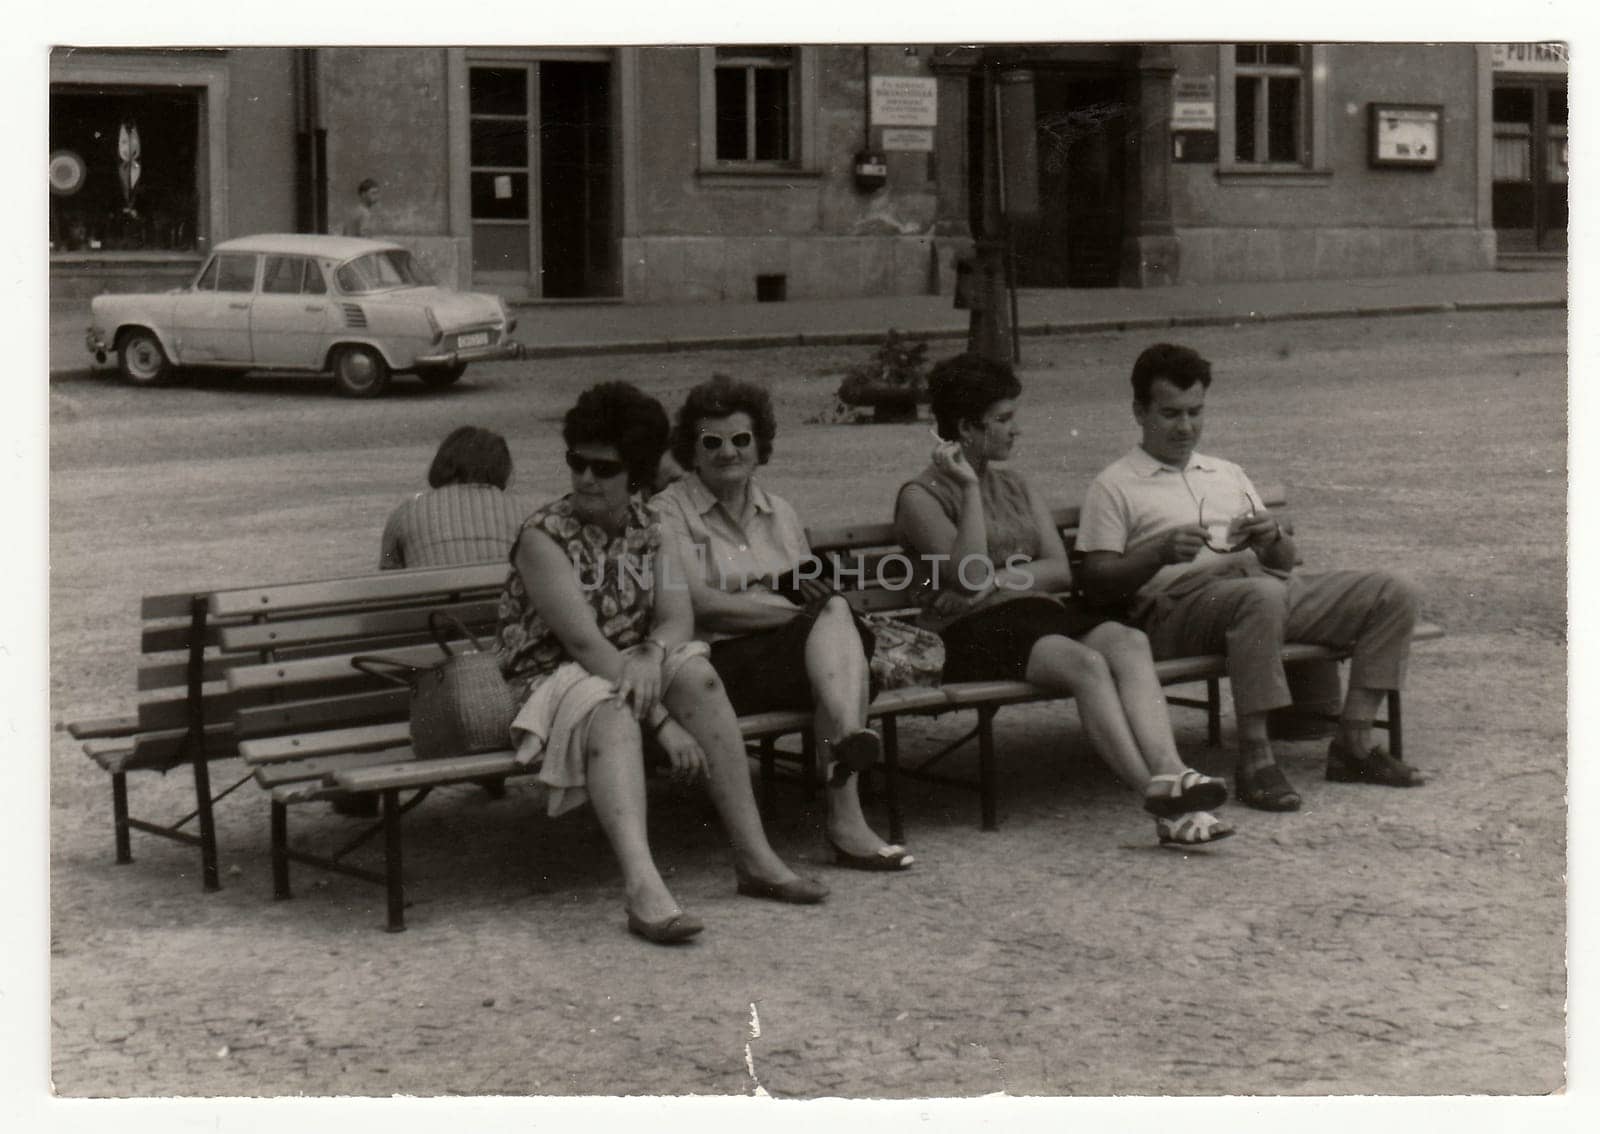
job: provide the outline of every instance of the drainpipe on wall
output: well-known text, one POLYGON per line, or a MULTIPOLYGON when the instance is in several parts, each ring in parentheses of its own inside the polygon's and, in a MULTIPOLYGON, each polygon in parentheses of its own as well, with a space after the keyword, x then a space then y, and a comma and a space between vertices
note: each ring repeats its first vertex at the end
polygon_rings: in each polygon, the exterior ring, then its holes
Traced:
POLYGON ((317 48, 299 48, 296 53, 296 87, 297 121, 295 185, 297 229, 302 232, 325 233, 327 229, 326 131, 321 124, 317 48))

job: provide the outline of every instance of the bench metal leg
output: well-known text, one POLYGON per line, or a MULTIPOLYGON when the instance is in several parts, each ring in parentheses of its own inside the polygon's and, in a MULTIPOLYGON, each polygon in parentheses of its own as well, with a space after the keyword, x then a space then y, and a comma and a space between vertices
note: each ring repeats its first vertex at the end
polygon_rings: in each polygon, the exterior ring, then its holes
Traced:
POLYGON ((383 821, 385 838, 385 883, 387 898, 387 931, 392 933, 404 931, 404 898, 402 876, 402 864, 401 809, 398 789, 387 789, 382 794, 383 821))
POLYGON ((217 846, 207 760, 203 751, 194 759, 194 777, 200 832, 203 889, 208 892, 214 892, 220 889, 217 846))
POLYGON ((1220 678, 1208 678, 1206 682, 1207 692, 1207 725, 1208 745, 1212 747, 1220 747, 1222 742, 1221 717, 1221 695, 1220 678))
POLYGON ((271 804, 270 826, 271 830, 271 864, 273 880, 273 896, 276 901, 292 897, 289 878, 289 861, 287 831, 287 805, 273 800, 271 804))
POLYGON ((1392 756, 1397 760, 1404 760, 1403 728, 1401 694, 1400 690, 1389 690, 1387 694, 1387 707, 1389 746, 1392 756))
POLYGON ((889 818, 889 842, 899 844, 903 839, 902 815, 898 793, 898 719, 891 715, 881 718, 880 725, 883 737, 883 795, 889 818))
POLYGON ((993 721, 997 711, 992 707, 983 707, 978 710, 979 769, 979 782, 982 829, 988 831, 997 830, 996 800, 997 784, 993 731, 993 721))
POLYGON ((776 817, 776 787, 775 783, 776 763, 776 738, 769 736, 759 739, 761 793, 761 808, 765 819, 770 822, 776 817))
POLYGON ((116 863, 121 864, 132 863, 126 773, 118 772, 112 774, 112 785, 116 863))

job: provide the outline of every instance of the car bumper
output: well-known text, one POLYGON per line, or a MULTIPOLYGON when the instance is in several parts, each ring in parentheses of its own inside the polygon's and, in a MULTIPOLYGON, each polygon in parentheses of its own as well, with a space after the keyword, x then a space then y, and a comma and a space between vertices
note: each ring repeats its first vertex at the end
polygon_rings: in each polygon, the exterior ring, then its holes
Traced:
POLYGON ((519 341, 507 338, 496 344, 430 354, 420 355, 414 360, 417 367, 447 367, 475 362, 526 357, 526 348, 519 341))
POLYGON ((95 358, 99 362, 106 362, 111 347, 106 342, 102 333, 97 328, 91 327, 86 331, 86 348, 95 358))

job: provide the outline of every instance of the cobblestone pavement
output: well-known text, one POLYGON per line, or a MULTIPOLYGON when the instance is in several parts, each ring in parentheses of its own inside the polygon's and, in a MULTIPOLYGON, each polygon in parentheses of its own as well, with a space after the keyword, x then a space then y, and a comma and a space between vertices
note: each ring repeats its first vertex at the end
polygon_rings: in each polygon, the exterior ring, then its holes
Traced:
MULTIPOLYGON (((702 798, 658 784, 652 795, 652 841, 677 895, 709 925, 699 943, 668 952, 625 935, 615 865, 589 813, 549 821, 525 786, 495 802, 476 789, 456 789, 407 816, 408 932, 385 935, 379 888, 298 868, 294 901, 270 902, 265 803, 248 783, 220 806, 223 891, 201 894, 194 851, 134 834, 135 863, 113 866, 107 782, 58 728, 72 714, 127 697, 136 595, 191 582, 172 565, 202 563, 207 581, 324 573, 377 531, 382 505, 446 428, 422 395, 357 409, 286 387, 266 394, 220 385, 141 401, 96 385, 54 386, 51 816, 51 1068, 64 1096, 751 1094, 790 1098, 1014 1095, 1551 1093, 1564 1086, 1565 648, 1563 582, 1560 316, 1447 323, 1431 317, 1297 328, 1292 358, 1273 330, 1196 332, 1186 338, 1226 363, 1240 396, 1280 390, 1273 412, 1302 432, 1252 436, 1222 409, 1212 426, 1248 467, 1280 474, 1302 506, 1312 562, 1367 561, 1386 550, 1421 583, 1449 637, 1418 648, 1407 700, 1408 757, 1436 778, 1413 792, 1324 783, 1318 743, 1283 745, 1283 761, 1307 806, 1287 817, 1229 807, 1238 837, 1191 854, 1160 849, 1136 802, 1087 756, 1069 705, 1006 709, 1000 716, 1001 830, 979 831, 976 796, 922 783, 905 789, 915 870, 889 879, 822 866, 818 802, 787 790, 773 841, 834 888, 823 907, 795 908, 736 897, 722 836, 702 798), (1332 460, 1305 459, 1341 398, 1386 381, 1406 405, 1346 408, 1332 460), (164 406, 166 437, 205 436, 208 452, 153 438, 132 463, 115 452, 140 426, 143 405, 164 406), (1477 445, 1497 491, 1487 500, 1445 475, 1458 444, 1477 445), (331 493, 328 461, 342 443, 363 456, 356 489, 331 493), (253 486, 262 496, 207 532, 204 515, 253 486), (293 427, 306 452, 266 453, 264 436, 293 427), (208 418, 207 403, 232 399, 260 414, 208 418), (284 547, 261 549, 263 530, 300 532, 284 547), (1471 354, 1427 362, 1454 335, 1471 354), (1500 374, 1516 366, 1524 384, 1508 393, 1500 374)), ((906 468, 924 430, 818 428, 816 444, 795 442, 802 396, 787 393, 774 482, 810 516, 874 461, 906 468)), ((1033 359, 1034 423, 1128 433, 1122 392, 1085 393, 1141 343, 1106 335, 1033 359)), ((573 391, 614 364, 564 370, 516 430, 542 437, 573 391)), ((184 771, 132 782, 135 811, 182 814, 190 792, 184 771)), ((1079 484, 1105 454, 1039 457, 1040 428, 1028 473, 1079 484)), ((718 359, 665 359, 638 373, 669 397, 718 359)), ((1227 752, 1205 749, 1201 715, 1178 710, 1179 746, 1211 771, 1229 772, 1227 752)), ((903 728, 907 758, 931 752, 961 724, 947 717, 903 728)), ((351 821, 307 807, 294 816, 296 839, 333 841, 351 821)), ((450 414, 493 420, 503 392, 490 380, 448 405, 450 414)), ((813 376, 836 356, 776 353, 762 364, 813 376)), ((518 475, 554 476, 524 458, 518 475)))

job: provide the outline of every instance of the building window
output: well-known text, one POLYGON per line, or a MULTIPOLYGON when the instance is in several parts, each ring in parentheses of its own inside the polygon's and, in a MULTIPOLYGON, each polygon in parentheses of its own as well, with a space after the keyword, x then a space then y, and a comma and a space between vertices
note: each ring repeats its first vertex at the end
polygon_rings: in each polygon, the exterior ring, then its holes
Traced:
POLYGON ((1222 172, 1253 173, 1294 173, 1326 170, 1325 46, 1281 43, 1244 43, 1223 45, 1220 50, 1219 167, 1222 172))
POLYGON ((815 79, 813 49, 788 46, 739 46, 701 49, 701 171, 733 174, 809 170, 814 168, 815 79))
POLYGON ((718 161, 790 161, 794 102, 794 49, 790 47, 718 47, 715 72, 716 157, 718 161))
POLYGON ((50 91, 51 192, 49 210, 51 250, 76 252, 104 250, 193 251, 198 247, 201 93, 193 90, 159 90, 55 84, 50 91))

